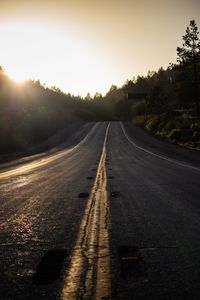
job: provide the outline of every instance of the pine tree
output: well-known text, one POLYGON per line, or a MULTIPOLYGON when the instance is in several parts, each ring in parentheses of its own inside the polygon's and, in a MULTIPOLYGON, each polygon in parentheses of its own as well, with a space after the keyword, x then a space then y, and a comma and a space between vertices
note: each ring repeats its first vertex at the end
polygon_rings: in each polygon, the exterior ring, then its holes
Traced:
POLYGON ((196 112, 199 117, 199 89, 198 74, 197 65, 200 61, 200 42, 198 29, 195 21, 193 19, 190 23, 189 27, 187 27, 185 36, 184 34, 183 37, 183 43, 182 47, 177 47, 177 56, 178 54, 177 61, 183 66, 192 65, 193 80, 194 94, 194 99, 196 106, 196 112))
POLYGON ((184 34, 183 37, 183 44, 181 49, 181 47, 177 47, 177 53, 178 57, 177 60, 179 63, 192 62, 198 59, 200 55, 200 40, 198 36, 199 33, 198 30, 197 26, 194 20, 193 19, 190 23, 189 27, 187 27, 185 36, 184 34))

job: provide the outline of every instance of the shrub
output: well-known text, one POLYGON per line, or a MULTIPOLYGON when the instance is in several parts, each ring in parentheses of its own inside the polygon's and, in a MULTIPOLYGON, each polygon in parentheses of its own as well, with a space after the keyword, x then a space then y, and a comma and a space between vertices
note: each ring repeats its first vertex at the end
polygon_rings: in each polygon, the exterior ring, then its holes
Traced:
POLYGON ((170 132, 174 129, 177 128, 177 122, 178 124, 177 119, 170 119, 172 120, 168 120, 165 126, 165 130, 168 132, 170 132))
POLYGON ((146 123, 146 119, 145 116, 135 116, 134 118, 133 116, 132 122, 137 126, 144 127, 146 123))
POLYGON ((156 116, 152 117, 152 118, 148 120, 146 127, 149 131, 155 131, 157 130, 159 125, 159 121, 157 116, 156 116))
POLYGON ((141 101, 139 102, 135 102, 132 106, 132 115, 134 116, 143 115, 145 114, 146 106, 145 101, 141 101))
POLYGON ((183 130, 178 129, 174 129, 168 134, 168 138, 172 140, 176 140, 181 138, 183 134, 182 131, 183 130))

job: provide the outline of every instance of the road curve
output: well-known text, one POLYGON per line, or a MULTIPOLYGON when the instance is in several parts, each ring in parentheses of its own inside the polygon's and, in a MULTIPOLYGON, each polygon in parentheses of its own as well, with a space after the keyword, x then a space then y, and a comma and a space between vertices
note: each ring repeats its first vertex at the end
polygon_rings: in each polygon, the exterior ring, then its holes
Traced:
POLYGON ((107 123, 97 123, 81 143, 71 149, 67 149, 40 160, 2 170, 0 176, 0 287, 1 299, 149 299, 199 299, 200 295, 199 281, 200 269, 200 206, 199 202, 200 188, 199 184, 200 168, 195 162, 192 152, 186 151, 183 156, 176 146, 170 146, 176 155, 167 155, 165 144, 152 138, 151 144, 145 134, 120 122, 111 122, 109 128, 107 123), (64 250, 66 254, 59 277, 54 281, 46 284, 34 281, 38 268, 46 253, 55 249, 64 250), (89 197, 79 197, 81 193, 88 193, 89 197))
POLYGON ((200 191, 199 181, 200 177, 200 168, 190 163, 189 159, 183 163, 181 151, 175 145, 170 145, 174 152, 181 153, 170 157, 166 157, 166 143, 154 152, 152 145, 162 143, 155 140, 145 146, 146 133, 141 132, 138 138, 138 130, 133 128, 132 135, 128 135, 125 127, 118 123, 112 123, 108 137, 107 154, 111 160, 110 164, 112 169, 111 174, 116 177, 108 182, 108 191, 118 190, 122 196, 118 198, 110 198, 110 222, 111 226, 110 239, 112 257, 111 266, 113 299, 199 299, 200 293, 199 283, 200 267, 200 243, 199 239, 200 229, 200 205, 199 201, 200 191), (129 274, 129 270, 124 276, 120 270, 119 251, 123 247, 135 247, 138 259, 137 263, 130 264, 130 268, 140 269, 137 273, 129 274))
POLYGON ((45 286, 34 284, 33 277, 37 269, 39 263, 47 251, 54 249, 66 249, 68 254, 67 258, 65 262, 65 268, 70 262, 70 254, 73 248, 78 234, 81 221, 83 215, 87 204, 87 199, 78 198, 79 193, 84 192, 90 192, 94 182, 94 179, 88 181, 87 177, 95 177, 96 171, 104 142, 107 123, 98 123, 91 130, 85 139, 76 147, 71 150, 64 151, 61 156, 52 155, 50 159, 47 156, 47 163, 38 165, 38 160, 19 167, 9 168, 9 177, 5 168, 1 173, 0 188, 0 260, 1 278, 0 283, 1 299, 55 299, 59 295, 63 284, 62 280, 55 281, 55 284, 45 286), (6 177, 2 176, 6 173, 6 177))

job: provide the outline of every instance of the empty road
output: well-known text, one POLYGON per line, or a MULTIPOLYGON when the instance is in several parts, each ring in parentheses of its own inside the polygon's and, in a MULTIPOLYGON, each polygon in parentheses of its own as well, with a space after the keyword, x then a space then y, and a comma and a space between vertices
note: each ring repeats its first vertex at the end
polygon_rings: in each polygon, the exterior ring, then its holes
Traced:
POLYGON ((63 299, 200 299, 199 278, 200 280, 200 153, 180 148, 156 139, 128 123, 112 122, 108 123, 104 122, 89 125, 76 136, 80 137, 67 144, 63 150, 30 159, 3 165, 0 169, 0 299, 7 299, 63 299))

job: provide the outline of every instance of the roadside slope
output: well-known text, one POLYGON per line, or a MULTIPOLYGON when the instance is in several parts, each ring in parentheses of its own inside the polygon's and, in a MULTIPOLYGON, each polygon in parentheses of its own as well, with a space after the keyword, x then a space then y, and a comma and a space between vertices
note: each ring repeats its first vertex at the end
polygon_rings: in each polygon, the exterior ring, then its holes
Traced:
POLYGON ((42 143, 32 148, 26 152, 16 153, 5 155, 0 155, 0 169, 8 168, 38 159, 42 158, 60 151, 64 149, 73 147, 81 141, 89 132, 95 125, 95 122, 85 123, 81 122, 77 122, 71 124, 66 128, 42 143))

